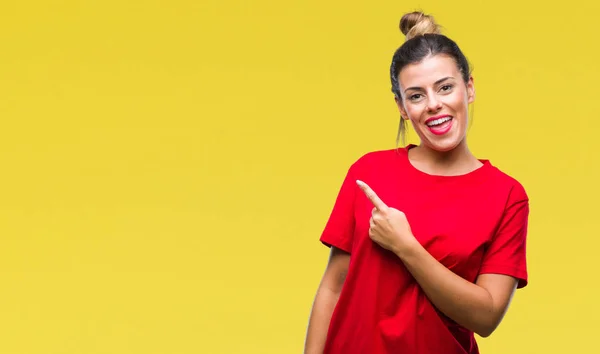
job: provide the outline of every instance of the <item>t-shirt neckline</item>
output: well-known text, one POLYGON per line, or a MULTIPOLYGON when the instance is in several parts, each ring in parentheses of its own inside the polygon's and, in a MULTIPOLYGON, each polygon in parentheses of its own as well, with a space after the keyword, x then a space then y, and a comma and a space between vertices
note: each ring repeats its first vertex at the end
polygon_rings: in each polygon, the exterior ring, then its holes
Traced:
POLYGON ((402 149, 403 153, 402 156, 404 161, 402 162, 406 163, 411 173, 421 178, 426 178, 436 180, 452 180, 463 179, 461 180, 477 178, 483 175, 493 166, 489 160, 485 159, 478 159, 483 165, 469 172, 463 174, 457 175, 438 175, 430 174, 419 169, 414 166, 410 161, 408 151, 418 145, 408 144, 402 149))

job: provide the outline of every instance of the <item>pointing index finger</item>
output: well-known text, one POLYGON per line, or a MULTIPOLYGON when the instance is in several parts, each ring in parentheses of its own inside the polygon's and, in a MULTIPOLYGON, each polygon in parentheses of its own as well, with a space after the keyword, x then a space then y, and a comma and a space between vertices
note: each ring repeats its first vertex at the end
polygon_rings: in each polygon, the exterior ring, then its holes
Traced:
POLYGON ((387 206, 377 195, 367 184, 359 180, 355 181, 358 185, 363 191, 367 197, 378 210, 382 211, 387 209, 387 206))

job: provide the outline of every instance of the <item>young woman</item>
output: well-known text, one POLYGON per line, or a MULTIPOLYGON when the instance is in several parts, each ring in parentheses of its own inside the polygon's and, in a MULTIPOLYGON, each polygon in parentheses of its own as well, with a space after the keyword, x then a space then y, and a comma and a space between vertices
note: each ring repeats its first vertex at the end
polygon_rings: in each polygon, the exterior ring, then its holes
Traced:
POLYGON ((526 241, 529 206, 528 196, 520 183, 485 160, 474 157, 467 145, 468 105, 475 99, 475 89, 467 60, 455 42, 441 34, 432 17, 418 11, 402 16, 400 27, 407 40, 394 54, 390 70, 393 94, 401 114, 399 136, 404 135, 405 121, 411 122, 420 139, 420 145, 367 153, 352 164, 348 171, 320 240, 331 249, 331 255, 314 302, 309 322, 304 353, 361 354, 393 353, 414 354, 474 354, 479 353, 474 333, 486 338, 496 329, 506 312, 515 289, 527 285, 526 241))

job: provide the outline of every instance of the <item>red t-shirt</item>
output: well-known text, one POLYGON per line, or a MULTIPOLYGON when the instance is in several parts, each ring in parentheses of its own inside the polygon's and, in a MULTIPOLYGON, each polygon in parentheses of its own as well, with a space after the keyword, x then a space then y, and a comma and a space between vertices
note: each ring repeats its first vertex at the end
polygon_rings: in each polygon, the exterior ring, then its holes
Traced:
POLYGON ((478 354, 478 348, 473 333, 453 321, 437 310, 397 256, 374 243, 368 236, 369 222, 373 206, 356 184, 356 180, 361 180, 368 184, 387 205, 404 212, 415 236, 431 255, 453 272, 474 283, 479 274, 494 273, 509 275, 519 279, 519 289, 527 285, 526 252, 526 239, 529 208, 528 196, 520 183, 495 167, 488 160, 481 160, 483 166, 467 174, 458 176, 440 176, 430 175, 415 168, 408 159, 408 151, 414 144, 403 148, 372 152, 361 157, 349 169, 320 239, 325 245, 339 248, 351 254, 347 277, 331 319, 324 354, 380 354, 389 353, 418 354, 478 354))

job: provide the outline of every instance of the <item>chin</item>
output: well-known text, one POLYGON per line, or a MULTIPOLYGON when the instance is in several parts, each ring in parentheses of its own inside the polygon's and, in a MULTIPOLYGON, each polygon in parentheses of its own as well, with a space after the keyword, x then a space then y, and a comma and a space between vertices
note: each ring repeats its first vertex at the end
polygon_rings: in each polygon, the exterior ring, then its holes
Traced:
POLYGON ((453 125, 448 132, 442 135, 437 135, 430 131, 426 126, 424 127, 419 126, 418 134, 420 138, 422 145, 424 145, 431 150, 443 153, 450 152, 458 147, 465 141, 466 135, 466 128, 465 130, 461 119, 454 118, 452 122, 453 125))
POLYGON ((440 152, 448 152, 453 150, 459 145, 457 144, 455 145, 430 145, 430 148, 433 150, 440 152))
POLYGON ((426 145, 431 149, 440 152, 449 152, 457 148, 461 143, 464 139, 457 138, 453 138, 439 139, 432 140, 427 140, 426 145))

